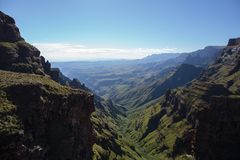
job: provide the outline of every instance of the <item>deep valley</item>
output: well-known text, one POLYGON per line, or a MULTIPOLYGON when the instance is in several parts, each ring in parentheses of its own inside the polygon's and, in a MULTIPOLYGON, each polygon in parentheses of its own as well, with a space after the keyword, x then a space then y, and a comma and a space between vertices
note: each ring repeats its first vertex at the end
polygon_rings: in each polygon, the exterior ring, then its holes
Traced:
MULTIPOLYGON (((237 117, 239 102, 239 83, 238 76, 239 72, 238 67, 239 59, 239 39, 231 39, 226 47, 220 46, 209 46, 205 48, 194 52, 178 54, 174 57, 165 58, 165 60, 157 62, 148 60, 145 63, 144 59, 132 61, 79 62, 53 63, 54 67, 60 67, 64 74, 72 78, 77 76, 77 78, 88 86, 97 94, 101 96, 106 100, 111 100, 113 104, 119 112, 116 116, 109 116, 113 118, 107 121, 101 120, 111 126, 113 121, 117 125, 109 128, 116 135, 115 139, 120 150, 116 151, 116 145, 112 148, 96 148, 95 152, 99 154, 95 159, 184 159, 235 159, 239 156, 234 150, 236 142, 231 142, 230 137, 238 135, 239 131, 232 126, 228 126, 229 132, 224 124, 229 121, 229 123, 239 124, 238 118, 232 122, 232 117, 226 113, 225 109, 236 112, 237 117), (227 150, 225 144, 232 146, 231 155, 223 154, 227 150), (228 136, 221 140, 217 139, 210 140, 213 135, 228 136), (210 148, 206 149, 206 146, 217 145, 225 145, 216 149, 210 148), (101 155, 106 153, 110 154, 106 158, 102 158, 101 155), (226 120, 221 123, 221 117, 226 120), (214 123, 208 125, 208 121, 214 123), (215 126, 215 124, 220 124, 220 126, 215 126), (209 133, 204 136, 204 132, 209 133), (233 100, 237 103, 232 104, 233 100), (222 155, 216 152, 222 152, 222 155), (214 115, 213 119, 210 118, 214 115)), ((158 55, 160 60, 161 55, 158 55)), ((104 136, 109 136, 104 133, 104 136)))
POLYGON ((192 52, 180 53, 174 53, 154 54, 141 59, 129 60, 90 61, 50 62, 44 58, 38 49, 24 40, 13 18, 0 11, 0 160, 91 160, 216 160, 239 160, 240 129, 240 38, 231 38, 225 46, 209 46, 192 52))

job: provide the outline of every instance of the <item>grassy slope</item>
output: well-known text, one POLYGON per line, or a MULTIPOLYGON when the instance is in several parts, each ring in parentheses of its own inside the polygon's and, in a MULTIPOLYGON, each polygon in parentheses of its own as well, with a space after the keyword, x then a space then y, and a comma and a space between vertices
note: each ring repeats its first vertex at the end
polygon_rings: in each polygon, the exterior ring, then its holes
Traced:
POLYGON ((112 159, 121 160, 129 159, 130 160, 134 160, 142 159, 139 153, 135 149, 133 144, 127 140, 125 136, 121 133, 119 126, 120 121, 122 117, 118 115, 118 117, 114 117, 114 119, 112 116, 97 108, 95 112, 95 113, 92 114, 92 120, 96 137, 96 142, 93 147, 94 156, 93 157, 94 160, 112 159))
MULTIPOLYGON (((10 101, 9 101, 6 93, 6 89, 11 86, 16 85, 40 85, 45 88, 48 92, 56 94, 65 95, 70 94, 76 92, 81 93, 79 90, 75 90, 68 87, 65 87, 57 83, 49 78, 45 76, 41 76, 33 74, 28 74, 12 72, 4 71, 0 70, 0 105, 1 103, 0 110, 0 134, 13 134, 21 131, 23 126, 22 127, 22 122, 21 122, 16 114, 16 106, 10 101)), ((82 94, 87 94, 83 91, 82 94)))
MULTIPOLYGON (((170 99, 166 99, 166 96, 162 97, 159 101, 152 105, 151 105, 137 113, 130 115, 127 129, 126 130, 126 135, 129 134, 131 138, 147 152, 154 157, 161 159, 171 159, 174 151, 174 146, 177 139, 183 136, 184 132, 188 131, 191 127, 187 118, 206 107, 212 95, 218 95, 239 96, 240 92, 240 82, 239 78, 240 74, 239 60, 240 58, 239 53, 235 52, 226 51, 217 60, 217 61, 206 70, 199 80, 192 81, 192 84, 184 88, 178 88, 171 91, 170 99), (181 116, 181 106, 184 108, 185 116, 181 116), (177 109, 173 109, 175 102, 179 104, 177 109), (164 110, 165 114, 161 114, 164 110)), ((191 157, 183 153, 175 159, 191 159, 191 157)))
MULTIPOLYGON (((135 128, 140 126, 139 121, 143 120, 140 130, 133 132, 126 130, 128 122, 128 118, 119 117, 119 123, 116 121, 116 117, 113 117, 109 114, 106 115, 102 110, 98 110, 94 116, 94 120, 95 128, 98 130, 97 133, 99 139, 107 139, 105 143, 110 143, 107 145, 112 147, 103 149, 100 144, 96 145, 94 149, 95 149, 95 153, 96 157, 107 157, 112 159, 118 155, 124 155, 118 158, 143 159, 158 159, 159 154, 166 145, 171 151, 161 158, 166 158, 168 154, 172 153, 174 143, 176 139, 176 133, 182 134, 178 136, 180 136, 180 138, 183 133, 184 129, 181 130, 181 127, 185 127, 186 122, 177 124, 173 127, 171 133, 168 133, 168 139, 156 148, 156 142, 151 140, 152 137, 159 137, 159 134, 164 134, 166 129, 167 128, 157 129, 162 131, 158 132, 151 133, 150 137, 145 133, 147 129, 147 126, 150 120, 155 118, 162 110, 159 104, 153 108, 157 109, 153 111, 151 109, 147 110, 144 114, 136 110, 134 111, 139 113, 135 117, 135 124, 131 124, 128 128, 135 128), (142 143, 137 143, 138 140, 142 138, 142 134, 146 134, 142 143), (118 146, 120 150, 115 150, 118 146), (120 124, 121 126, 119 129, 118 125, 120 124), (152 147, 145 147, 146 145, 152 147), (101 126, 101 130, 96 128, 100 128, 101 126), (115 137, 112 139, 110 138, 115 137), (124 136, 124 138, 121 137, 124 136)), ((143 98, 142 95, 148 95, 153 91, 147 91, 147 94, 140 89, 133 88, 136 93, 139 93, 140 95, 135 97, 143 98)), ((172 123, 172 118, 166 117, 161 122, 167 126, 172 123)), ((172 81, 175 79, 179 79, 179 72, 175 72, 177 73, 172 75, 168 78, 166 80, 167 82, 168 80, 172 81)), ((197 75, 201 69, 196 68, 196 73, 197 75)), ((184 70, 185 67, 188 68, 188 66, 183 66, 180 71, 184 70)), ((125 98, 130 102, 131 98, 125 98)), ((139 102, 141 100, 135 99, 139 102)), ((189 76, 189 77, 191 81, 191 76, 189 76)), ((164 82, 164 79, 160 84, 164 82)), ((154 84, 155 87, 158 84, 154 84)), ((133 115, 130 119, 134 117, 133 115)), ((134 97, 133 95, 130 97, 134 97)), ((148 90, 148 88, 145 89, 148 90)))
MULTIPOLYGON (((169 112, 162 107, 160 102, 164 100, 162 98, 161 101, 149 106, 141 111, 136 113, 129 116, 129 123, 126 130, 126 134, 130 135, 130 136, 138 145, 142 147, 144 151, 156 159, 171 159, 172 154, 174 146, 176 139, 182 137, 185 130, 189 129, 190 125, 188 123, 186 119, 182 119, 181 121, 175 122, 174 121, 175 116, 177 116, 177 112, 172 115, 168 115, 169 112)), ((181 94, 180 92, 177 94, 181 94)))

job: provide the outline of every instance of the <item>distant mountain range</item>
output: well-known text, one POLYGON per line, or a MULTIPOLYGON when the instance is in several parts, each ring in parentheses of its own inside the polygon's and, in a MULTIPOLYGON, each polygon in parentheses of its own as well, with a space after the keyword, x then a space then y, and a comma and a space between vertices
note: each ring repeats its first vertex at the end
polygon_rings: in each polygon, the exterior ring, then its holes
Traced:
MULTIPOLYGON (((155 54, 144 58, 139 60, 122 60, 114 61, 80 62, 63 62, 53 63, 53 66, 58 67, 69 77, 79 79, 98 94, 104 97, 112 99, 115 103, 120 104, 127 108, 135 106, 145 99, 154 99, 163 94, 171 86, 167 86, 161 93, 153 94, 158 96, 154 96, 150 94, 155 92, 153 88, 158 88, 157 85, 162 86, 161 84, 164 78, 166 78, 176 71, 179 65, 184 64, 189 64, 205 68, 209 64, 213 62, 217 55, 219 55, 223 47, 219 46, 208 46, 203 49, 188 53, 175 53, 155 54), (139 96, 144 92, 144 97, 139 96), (147 95, 152 96, 152 98, 146 97, 147 95)), ((174 86, 178 83, 173 82, 174 86)), ((190 72, 187 69, 185 72, 190 72)), ((180 72, 184 73, 184 71, 180 72)))
POLYGON ((181 53, 163 53, 161 54, 153 54, 138 60, 138 62, 143 63, 150 63, 157 62, 161 62, 165 61, 169 59, 173 59, 179 56, 181 53))

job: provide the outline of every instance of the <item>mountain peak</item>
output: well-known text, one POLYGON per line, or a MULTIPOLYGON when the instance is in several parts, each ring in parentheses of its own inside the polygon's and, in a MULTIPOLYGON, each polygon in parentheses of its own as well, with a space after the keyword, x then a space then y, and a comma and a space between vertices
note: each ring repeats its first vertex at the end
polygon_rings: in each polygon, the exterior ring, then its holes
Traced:
POLYGON ((0 42, 15 42, 20 40, 24 40, 23 39, 21 36, 18 28, 15 24, 15 20, 11 17, 7 15, 0 11, 0 29, 1 27, 0 34, 0 42))
POLYGON ((236 38, 229 39, 228 46, 233 46, 240 45, 240 37, 236 38))

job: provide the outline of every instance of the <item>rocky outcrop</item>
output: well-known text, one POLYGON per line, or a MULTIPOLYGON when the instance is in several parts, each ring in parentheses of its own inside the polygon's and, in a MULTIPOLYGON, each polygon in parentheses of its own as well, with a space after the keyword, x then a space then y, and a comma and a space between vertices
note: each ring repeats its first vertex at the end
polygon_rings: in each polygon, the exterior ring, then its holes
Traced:
MULTIPOLYGON (((4 115, 3 111, 0 116, 14 116, 19 124, 18 129, 11 128, 11 125, 0 127, 0 159, 37 159, 35 160, 50 159, 63 160, 70 159, 74 160, 91 159, 91 153, 93 142, 92 126, 90 120, 90 115, 94 110, 93 95, 77 90, 75 90, 59 85, 48 78, 39 76, 23 74, 18 74, 11 72, 5 72, 1 71, 1 90, 6 96, 6 102, 14 105, 17 108, 8 115, 4 115), (21 82, 18 78, 9 82, 5 82, 6 79, 15 77, 16 76, 21 76, 21 82), (34 80, 33 82, 29 82, 28 78, 34 80), (6 128, 10 129, 6 133, 6 128)), ((1 124, 8 124, 8 119, 1 117, 1 124)), ((1 104, 5 104, 2 101, 1 104)))
POLYGON ((61 73, 59 68, 51 68, 50 73, 50 75, 53 80, 57 82, 60 82, 60 75, 61 73))
POLYGON ((233 46, 240 45, 240 38, 232 38, 234 39, 230 39, 228 43, 228 46, 233 46))
POLYGON ((218 56, 213 64, 209 66, 208 67, 203 73, 200 78, 201 81, 206 81, 211 82, 211 81, 215 82, 217 81, 218 82, 225 77, 227 77, 239 71, 240 67, 240 43, 238 43, 238 42, 240 38, 235 38, 237 39, 230 39, 228 43, 228 46, 223 49, 220 56, 218 56), (235 45, 232 44, 237 44, 235 45))
POLYGON ((15 20, 9 16, 0 11, 0 29, 1 27, 0 34, 0 42, 5 41, 11 42, 15 42, 20 40, 24 40, 23 39, 20 35, 19 29, 17 28, 15 24, 15 20))
POLYGON ((50 68, 51 67, 48 61, 46 63, 44 57, 40 57, 40 52, 38 49, 24 41, 24 40, 20 35, 19 29, 17 27, 13 18, 10 17, 2 12, 0 12, 0 69, 5 70, 17 72, 29 73, 42 74, 40 75, 49 74, 50 68))
POLYGON ((0 159, 7 160, 17 159, 32 160, 88 160, 92 158, 92 147, 94 143, 94 139, 92 125, 90 118, 91 114, 94 110, 94 100, 92 94, 83 90, 74 89, 60 85, 61 75, 59 70, 55 78, 51 69, 51 64, 42 57, 39 50, 33 46, 25 42, 21 37, 13 19, 0 11, 0 159))

